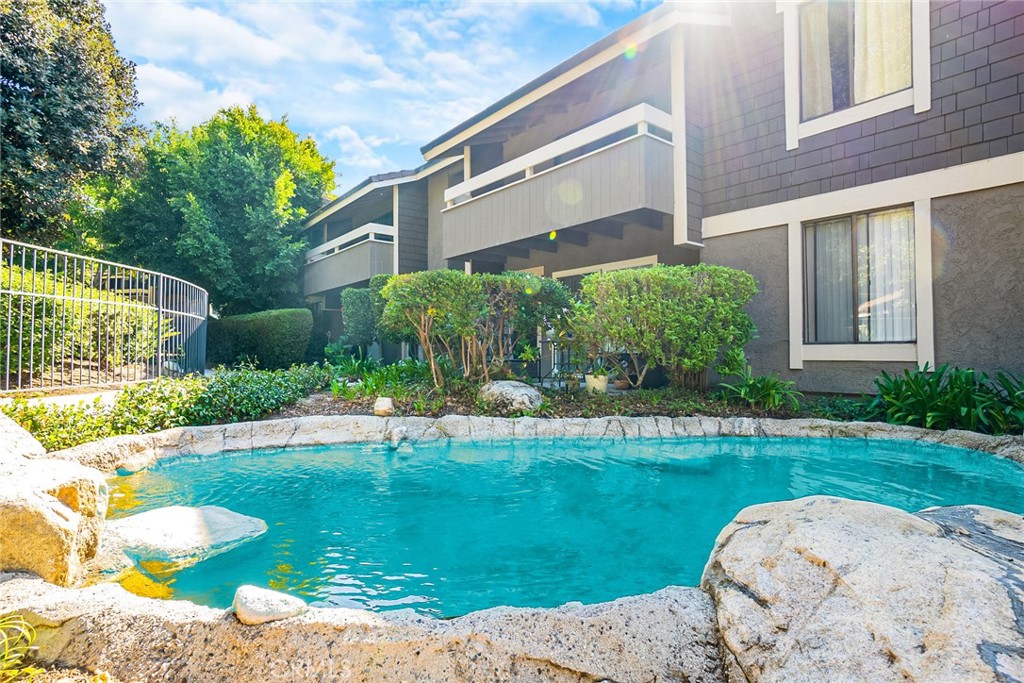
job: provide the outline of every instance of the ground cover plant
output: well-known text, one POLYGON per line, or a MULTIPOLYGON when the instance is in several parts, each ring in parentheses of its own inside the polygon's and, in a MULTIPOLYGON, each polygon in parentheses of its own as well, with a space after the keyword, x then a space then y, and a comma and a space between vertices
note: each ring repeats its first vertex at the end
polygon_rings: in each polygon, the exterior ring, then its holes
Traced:
POLYGON ((327 366, 303 365, 284 370, 268 371, 244 367, 218 370, 209 377, 164 378, 128 387, 119 393, 113 405, 105 405, 98 400, 90 404, 55 406, 31 404, 22 398, 1 406, 0 410, 16 421, 36 437, 49 452, 111 436, 152 432, 176 427, 202 425, 258 419, 329 385, 331 370, 327 366))

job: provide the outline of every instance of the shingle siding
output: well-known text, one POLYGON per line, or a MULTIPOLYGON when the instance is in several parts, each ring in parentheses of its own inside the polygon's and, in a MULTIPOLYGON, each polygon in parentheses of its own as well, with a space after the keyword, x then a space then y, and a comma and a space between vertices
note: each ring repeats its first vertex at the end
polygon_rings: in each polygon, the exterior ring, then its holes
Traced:
POLYGON ((427 180, 397 186, 398 196, 398 214, 395 218, 398 234, 398 248, 399 272, 403 273, 427 270, 427 180))
MULTIPOLYGON (((1004 0, 997 2, 931 2, 931 40, 932 107, 917 115, 910 107, 800 140, 798 149, 785 149, 783 42, 782 14, 776 13, 774 3, 755 3, 734 13, 733 42, 719 46, 733 48, 719 61, 705 61, 703 111, 698 114, 703 134, 702 215, 709 216, 885 180, 1022 151, 1024 141, 1024 1, 1004 0)), ((716 42, 709 36, 707 44, 698 43, 694 50, 709 50, 716 42)))

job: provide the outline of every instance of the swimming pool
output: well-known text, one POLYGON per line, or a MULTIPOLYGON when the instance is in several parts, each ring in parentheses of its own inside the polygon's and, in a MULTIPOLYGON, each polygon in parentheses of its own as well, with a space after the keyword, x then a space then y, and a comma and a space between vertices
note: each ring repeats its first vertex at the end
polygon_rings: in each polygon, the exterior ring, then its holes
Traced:
POLYGON ((286 591, 321 606, 348 606, 380 610, 408 608, 445 618, 499 605, 550 607, 570 601, 599 602, 676 585, 696 585, 718 533, 744 506, 823 493, 877 502, 912 511, 935 505, 981 504, 1024 514, 1024 466, 974 451, 911 441, 844 439, 718 437, 617 440, 573 439, 420 442, 392 450, 380 444, 268 450, 166 460, 145 471, 112 480, 112 517, 169 505, 217 505, 267 521, 268 533, 231 551, 170 574, 157 573, 150 577, 176 597, 218 607, 229 606, 236 586, 247 582, 286 591))

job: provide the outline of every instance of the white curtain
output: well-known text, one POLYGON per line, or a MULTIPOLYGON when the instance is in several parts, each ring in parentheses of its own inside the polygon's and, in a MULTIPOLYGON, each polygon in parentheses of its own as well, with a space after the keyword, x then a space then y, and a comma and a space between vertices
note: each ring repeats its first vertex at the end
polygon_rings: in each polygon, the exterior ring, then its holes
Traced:
POLYGON ((862 102, 911 87, 911 0, 854 0, 854 104, 862 102))
POLYGON ((874 213, 858 217, 858 320, 860 341, 885 342, 908 342, 916 339, 915 259, 913 209, 907 207, 874 213))
POLYGON ((806 280, 807 284, 807 307, 808 311, 807 340, 812 343, 850 343, 854 342, 853 327, 853 259, 851 239, 852 224, 849 218, 819 222, 808 227, 805 233, 807 260, 806 280))
POLYGON ((802 119, 808 119, 830 112, 834 109, 833 101, 829 38, 828 13, 828 2, 818 1, 802 7, 800 11, 800 42, 802 119))

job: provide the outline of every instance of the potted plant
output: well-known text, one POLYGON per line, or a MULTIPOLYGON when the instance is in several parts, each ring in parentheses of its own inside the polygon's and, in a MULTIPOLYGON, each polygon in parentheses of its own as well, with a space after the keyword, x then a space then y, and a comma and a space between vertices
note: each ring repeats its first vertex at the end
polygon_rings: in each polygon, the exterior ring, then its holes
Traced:
POLYGON ((585 381, 587 390, 594 393, 606 393, 608 382, 608 370, 602 365, 593 366, 589 374, 585 374, 585 381))

